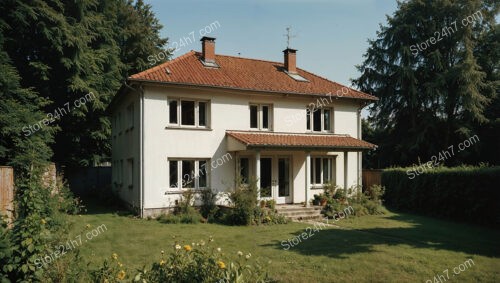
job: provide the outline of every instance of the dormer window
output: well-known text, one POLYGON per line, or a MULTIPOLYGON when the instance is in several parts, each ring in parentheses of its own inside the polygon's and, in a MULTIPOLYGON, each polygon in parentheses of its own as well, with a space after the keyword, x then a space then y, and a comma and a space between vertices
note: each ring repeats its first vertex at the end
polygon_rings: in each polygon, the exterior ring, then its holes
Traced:
POLYGON ((251 104, 250 107, 250 127, 251 129, 260 130, 271 130, 272 126, 272 105, 264 104, 251 104))

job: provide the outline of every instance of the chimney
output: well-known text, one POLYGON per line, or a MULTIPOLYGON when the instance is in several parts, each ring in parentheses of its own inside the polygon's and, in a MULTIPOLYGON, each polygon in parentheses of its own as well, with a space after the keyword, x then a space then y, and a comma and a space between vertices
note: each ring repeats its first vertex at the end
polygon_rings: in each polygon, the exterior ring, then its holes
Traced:
POLYGON ((284 53, 284 65, 286 72, 294 74, 297 73, 296 68, 296 52, 297 50, 289 48, 288 48, 283 51, 284 53))
POLYGON ((215 63, 215 38, 211 37, 209 37, 203 36, 200 41, 202 42, 202 60, 206 63, 215 63))

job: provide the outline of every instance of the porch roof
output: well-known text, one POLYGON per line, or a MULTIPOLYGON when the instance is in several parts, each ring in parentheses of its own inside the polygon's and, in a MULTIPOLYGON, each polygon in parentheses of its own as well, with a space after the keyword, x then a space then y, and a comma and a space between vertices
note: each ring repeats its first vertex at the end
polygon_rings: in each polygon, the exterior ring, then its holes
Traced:
POLYGON ((376 145, 370 143, 359 139, 354 138, 348 135, 308 133, 286 133, 266 132, 244 131, 225 131, 228 138, 228 150, 233 151, 264 148, 269 149, 311 150, 354 151, 358 151, 376 148, 376 145))

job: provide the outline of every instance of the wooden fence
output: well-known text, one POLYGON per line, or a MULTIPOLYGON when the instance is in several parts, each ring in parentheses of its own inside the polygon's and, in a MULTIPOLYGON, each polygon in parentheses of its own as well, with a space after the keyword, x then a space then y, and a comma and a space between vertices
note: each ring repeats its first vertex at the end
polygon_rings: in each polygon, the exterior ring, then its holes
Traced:
POLYGON ((362 172, 362 178, 363 190, 365 190, 373 185, 381 185, 381 178, 382 170, 380 169, 363 169, 362 172))
POLYGON ((13 168, 5 166, 0 166, 0 214, 3 216, 7 216, 7 223, 11 223, 13 219, 13 213, 14 207, 13 203, 14 199, 14 175, 13 168))

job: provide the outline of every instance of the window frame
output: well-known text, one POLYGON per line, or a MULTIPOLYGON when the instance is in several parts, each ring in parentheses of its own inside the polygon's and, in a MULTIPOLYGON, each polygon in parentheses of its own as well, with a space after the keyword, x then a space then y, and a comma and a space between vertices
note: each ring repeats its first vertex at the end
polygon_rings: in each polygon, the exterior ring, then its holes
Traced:
POLYGON ((311 156, 310 169, 309 173, 310 175, 310 188, 315 189, 323 188, 325 185, 330 183, 335 184, 335 171, 334 173, 335 163, 336 159, 335 156, 311 156), (331 160, 327 164, 330 177, 329 181, 325 182, 325 169, 324 171, 325 160, 331 160), (316 160, 320 160, 319 164, 321 168, 320 171, 320 176, 316 176, 316 160), (315 179, 319 177, 320 182, 318 184, 315 179))
POLYGON ((267 103, 250 103, 249 106, 249 115, 250 121, 249 126, 251 130, 266 131, 273 131, 273 127, 274 125, 273 121, 274 117, 274 111, 273 104, 267 103), (251 108, 253 107, 257 107, 257 127, 252 127, 251 118, 252 113, 251 112, 251 108), (263 127, 264 123, 264 113, 263 109, 264 107, 268 107, 267 116, 267 121, 268 127, 266 128, 263 127))
POLYGON ((308 132, 315 133, 334 133, 334 109, 333 107, 319 108, 313 108, 312 111, 310 106, 306 106, 306 129, 308 132), (314 120, 314 114, 316 111, 320 111, 320 130, 314 130, 315 123, 314 120), (329 111, 330 118, 329 116, 329 120, 328 118, 330 129, 328 130, 325 129, 325 113, 324 115, 325 110, 329 111))
POLYGON ((172 189, 177 190, 189 190, 187 189, 196 190, 200 190, 207 189, 210 185, 210 176, 208 166, 210 166, 210 158, 170 158, 167 160, 168 166, 168 188, 172 190, 172 189), (182 162, 185 161, 194 161, 194 170, 190 173, 190 177, 194 183, 192 187, 183 186, 183 181, 182 162), (176 186, 172 186, 170 178, 170 172, 171 162, 176 162, 177 166, 177 181, 176 186), (206 186, 201 187, 199 183, 200 173, 201 169, 200 168, 200 161, 205 161, 205 166, 204 175, 206 178, 206 186))
POLYGON ((168 98, 167 101, 167 125, 170 127, 186 128, 197 129, 210 129, 210 125, 211 121, 210 117, 211 105, 210 100, 206 100, 193 98, 168 98), (182 101, 187 101, 194 102, 194 107, 193 111, 194 119, 194 125, 188 125, 182 124, 182 101), (176 103, 176 123, 172 123, 170 120, 170 114, 171 109, 170 108, 171 104, 174 100, 176 103), (204 103, 205 107, 205 125, 200 125, 200 103, 204 103))
POLYGON ((133 158, 129 158, 128 160, 127 158, 127 186, 129 189, 133 189, 134 183, 134 164, 134 160, 133 158))
POLYGON ((134 104, 132 101, 132 103, 128 105, 126 110, 127 116, 127 126, 126 130, 132 130, 134 126, 134 104))

